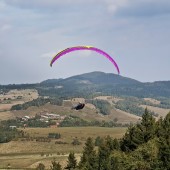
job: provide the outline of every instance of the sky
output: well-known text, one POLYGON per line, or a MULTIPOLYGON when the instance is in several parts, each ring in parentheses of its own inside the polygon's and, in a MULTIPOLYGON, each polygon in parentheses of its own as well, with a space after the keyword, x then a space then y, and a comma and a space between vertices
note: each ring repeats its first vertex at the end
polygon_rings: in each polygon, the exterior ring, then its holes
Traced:
POLYGON ((77 0, 0 0, 0 84, 37 83, 47 79, 58 78, 64 78, 84 73, 95 71, 100 71, 108 73, 113 73, 117 74, 116 69, 110 61, 101 55, 90 51, 81 51, 73 52, 64 56, 57 61, 50 68, 50 61, 59 51, 72 46, 85 45, 97 47, 103 50, 112 56, 119 66, 121 76, 132 78, 144 82, 150 82, 164 80, 170 80, 170 0, 77 0))

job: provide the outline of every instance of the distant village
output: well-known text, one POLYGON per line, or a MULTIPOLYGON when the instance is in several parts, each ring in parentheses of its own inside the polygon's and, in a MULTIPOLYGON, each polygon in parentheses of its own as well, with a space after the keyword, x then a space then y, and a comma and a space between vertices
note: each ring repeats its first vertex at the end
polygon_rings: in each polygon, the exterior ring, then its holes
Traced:
MULTIPOLYGON (((22 117, 18 117, 16 118, 18 122, 22 123, 24 126, 25 129, 27 127, 27 123, 32 120, 40 121, 40 122, 44 123, 48 123, 52 122, 54 123, 50 124, 50 127, 58 127, 63 120, 67 117, 69 116, 64 115, 54 114, 42 111, 43 112, 39 112, 41 113, 34 115, 36 116, 29 116, 27 115, 22 117)), ((10 128, 15 128, 18 126, 10 126, 10 128)))

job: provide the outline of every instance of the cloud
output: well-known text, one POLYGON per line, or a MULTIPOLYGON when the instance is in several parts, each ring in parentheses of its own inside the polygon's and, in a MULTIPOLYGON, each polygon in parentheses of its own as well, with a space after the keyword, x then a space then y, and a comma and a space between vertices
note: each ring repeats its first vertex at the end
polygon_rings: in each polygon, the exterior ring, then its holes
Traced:
POLYGON ((3 31, 7 31, 11 29, 12 27, 12 26, 8 24, 5 24, 1 26, 0 29, 3 31))
POLYGON ((128 2, 126 2, 126 5, 122 6, 121 7, 117 12, 117 15, 124 16, 142 17, 149 16, 156 16, 166 14, 170 14, 170 1, 166 0, 141 0, 135 1, 137 0, 128 0, 128 2))
POLYGON ((105 0, 105 3, 109 12, 114 13, 115 13, 121 8, 127 5, 128 4, 128 0, 113 0, 115 1, 111 0, 105 0))
MULTIPOLYGON (((150 67, 150 63, 157 63, 160 58, 163 62, 164 68, 158 70, 161 74, 160 78, 166 77, 168 71, 164 71, 169 62, 169 47, 170 25, 169 21, 170 17, 168 12, 169 10, 169 2, 164 0, 87 0, 33 0, 0 0, 0 10, 2 11, 0 17, 0 56, 1 60, 0 65, 0 72, 4 82, 21 82, 25 81, 32 82, 36 82, 50 77, 52 78, 70 76, 75 74, 97 70, 112 72, 113 68, 111 64, 108 67, 109 62, 95 53, 88 51, 79 51, 69 54, 57 62, 52 70, 49 64, 54 55, 58 52, 68 47, 80 45, 92 45, 105 51, 111 55, 120 66, 121 73, 126 76, 144 80, 149 79, 149 73, 158 68, 152 64, 152 71, 149 71, 150 67), (140 65, 145 61, 146 70, 140 65), (9 68, 13 70, 11 75, 9 68), (24 73, 20 76, 17 76, 21 73, 24 73)), ((150 78, 157 80, 157 74, 151 74, 150 78)))
POLYGON ((6 2, 0 1, 0 10, 4 10, 6 6, 5 3, 6 2))
POLYGON ((19 0, 4 0, 3 2, 8 5, 18 7, 22 9, 28 9, 45 10, 43 11, 50 10, 55 10, 52 12, 58 12, 65 9, 66 11, 68 10, 69 12, 68 8, 77 10, 80 8, 82 9, 80 10, 89 9, 90 12, 89 6, 90 7, 95 7, 97 11, 98 10, 104 10, 101 12, 107 11, 113 14, 114 15, 115 14, 119 16, 134 16, 138 17, 145 16, 152 16, 165 14, 169 14, 170 12, 170 1, 166 0, 85 0, 87 1, 81 0, 67 0, 63 1, 57 0, 31 0, 27 1, 19 0))
POLYGON ((31 0, 27 1, 19 0, 4 0, 5 3, 9 5, 21 8, 29 9, 30 8, 35 9, 39 9, 41 8, 45 10, 46 9, 59 9, 59 7, 63 7, 65 6, 70 7, 70 8, 75 6, 76 5, 87 4, 92 3, 96 3, 96 0, 85 0, 87 1, 81 0, 66 0, 62 1, 58 0, 31 0))
POLYGON ((54 57, 57 53, 58 52, 47 52, 49 53, 45 53, 40 56, 40 58, 50 58, 54 57))

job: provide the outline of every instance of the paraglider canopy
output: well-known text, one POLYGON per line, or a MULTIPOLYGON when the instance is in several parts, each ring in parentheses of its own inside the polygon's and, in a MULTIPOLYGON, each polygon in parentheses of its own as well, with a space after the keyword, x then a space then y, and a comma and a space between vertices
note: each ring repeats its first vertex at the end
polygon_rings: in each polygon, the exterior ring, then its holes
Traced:
POLYGON ((111 63, 115 66, 118 73, 119 75, 120 73, 120 72, 119 68, 117 64, 111 56, 105 52, 100 49, 96 48, 97 47, 87 46, 77 46, 73 47, 67 48, 61 51, 57 54, 56 54, 52 60, 51 61, 50 65, 52 68, 53 63, 61 57, 66 54, 74 51, 81 50, 91 50, 101 54, 111 61, 111 63))

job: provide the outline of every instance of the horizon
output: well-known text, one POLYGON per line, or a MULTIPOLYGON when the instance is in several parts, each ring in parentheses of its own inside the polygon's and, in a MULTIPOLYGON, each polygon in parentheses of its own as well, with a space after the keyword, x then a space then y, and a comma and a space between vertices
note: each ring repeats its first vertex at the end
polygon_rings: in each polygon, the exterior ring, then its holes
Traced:
POLYGON ((116 70, 111 62, 100 54, 89 51, 78 51, 65 55, 55 62, 51 69, 50 62, 57 53, 65 48, 84 45, 96 47, 106 52, 115 60, 119 67, 121 76, 132 78, 141 82, 169 81, 170 69, 169 70, 170 56, 169 58, 170 50, 170 2, 167 0, 141 0, 137 1, 123 0, 104 0, 100 1, 94 0, 80 1, 71 0, 67 1, 51 0, 31 0, 27 1, 19 0, 15 1, 9 0, 0 0, 0 9, 1 13, 0 20, 0 60, 0 78, 1 76, 0 84, 8 84, 31 83, 40 82, 47 79, 58 78, 62 77, 64 78, 73 76, 79 74, 96 71, 116 73, 116 70))
POLYGON ((14 85, 29 84, 36 84, 40 83, 44 81, 51 80, 64 79, 62 80, 76 76, 82 75, 85 74, 89 74, 97 72, 98 73, 112 74, 123 77, 123 78, 127 78, 138 81, 142 83, 149 83, 160 82, 164 81, 162 82, 166 82, 170 81, 170 80, 158 80, 150 82, 142 82, 136 79, 129 77, 127 77, 113 73, 97 71, 92 71, 94 72, 89 72, 75 75, 67 77, 63 77, 62 79, 62 77, 58 78, 55 78, 45 79, 39 82, 32 82, 18 83, 14 83, 4 84, 0 84, 1 86, 14 85))

